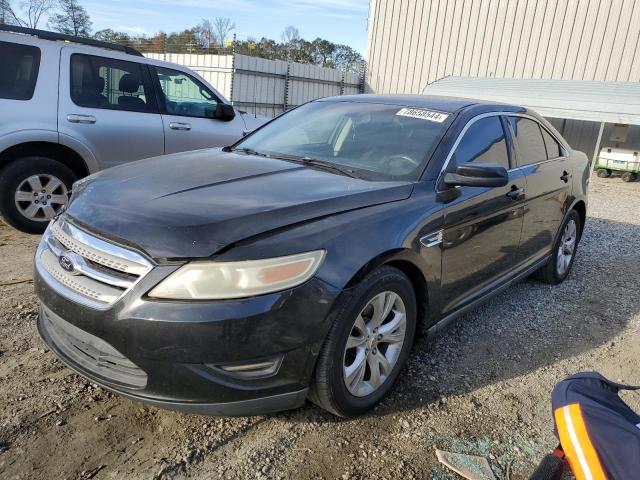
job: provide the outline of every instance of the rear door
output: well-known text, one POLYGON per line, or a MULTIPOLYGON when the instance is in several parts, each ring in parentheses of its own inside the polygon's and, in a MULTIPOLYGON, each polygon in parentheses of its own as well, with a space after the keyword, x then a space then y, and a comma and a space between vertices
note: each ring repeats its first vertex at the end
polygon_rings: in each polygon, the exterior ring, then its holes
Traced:
POLYGON ((233 119, 228 121, 212 118, 217 104, 223 100, 210 88, 195 76, 180 70, 151 65, 151 70, 158 93, 165 131, 165 148, 167 153, 174 153, 184 151, 231 145, 242 137, 245 127, 244 122, 239 114, 233 119))
POLYGON ((500 164, 509 170, 509 182, 506 186, 493 188, 462 186, 453 188, 440 186, 442 190, 439 195, 445 203, 442 250, 441 311, 445 315, 467 304, 500 284, 516 265, 523 221, 525 181, 524 175, 517 169, 511 169, 510 150, 501 118, 497 114, 472 120, 455 149, 445 171, 453 172, 458 165, 467 162, 500 164))
POLYGON ((164 154, 164 135, 161 117, 158 111, 146 64, 135 60, 134 56, 117 53, 112 57, 85 54, 86 49, 65 46, 62 50, 59 93, 58 126, 61 143, 78 142, 91 151, 102 169, 126 162, 164 154))
POLYGON ((567 202, 571 193, 571 169, 563 148, 555 138, 534 118, 522 116, 509 116, 508 121, 516 146, 516 160, 518 168, 525 176, 527 185, 526 206, 519 256, 519 263, 528 263, 539 259, 551 250, 558 229, 563 219, 567 202))

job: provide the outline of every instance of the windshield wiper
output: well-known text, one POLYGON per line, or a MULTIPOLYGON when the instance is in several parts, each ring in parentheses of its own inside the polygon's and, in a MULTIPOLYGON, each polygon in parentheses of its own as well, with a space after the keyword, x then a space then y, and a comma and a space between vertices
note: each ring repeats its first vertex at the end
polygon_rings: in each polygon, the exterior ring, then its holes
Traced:
POLYGON ((320 168, 327 170, 333 171, 352 178, 360 178, 353 170, 346 167, 342 167, 336 164, 308 157, 309 156, 299 156, 280 154, 274 154, 269 157, 273 158, 291 161, 320 168))
POLYGON ((265 157, 269 157, 269 155, 265 153, 260 152, 250 148, 242 147, 244 148, 235 148, 230 150, 230 151, 235 152, 241 152, 250 155, 260 156, 265 157))

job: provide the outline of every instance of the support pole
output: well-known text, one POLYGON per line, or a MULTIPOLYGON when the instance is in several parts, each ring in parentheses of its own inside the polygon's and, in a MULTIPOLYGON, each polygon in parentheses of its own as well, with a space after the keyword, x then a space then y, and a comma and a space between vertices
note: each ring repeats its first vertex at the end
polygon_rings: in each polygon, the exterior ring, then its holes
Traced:
POLYGON ((600 124, 596 145, 594 151, 590 168, 590 178, 593 173, 597 159, 599 155, 600 147, 604 128, 605 124, 606 123, 602 122, 600 124))

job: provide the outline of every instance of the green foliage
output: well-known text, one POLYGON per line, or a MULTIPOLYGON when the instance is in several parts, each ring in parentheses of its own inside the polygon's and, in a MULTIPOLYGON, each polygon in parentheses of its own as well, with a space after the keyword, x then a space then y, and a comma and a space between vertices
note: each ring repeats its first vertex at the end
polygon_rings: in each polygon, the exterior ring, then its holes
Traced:
POLYGON ((217 28, 221 22, 203 19, 197 26, 183 31, 169 34, 160 32, 150 37, 130 37, 123 33, 105 30, 96 33, 95 38, 131 46, 143 52, 160 53, 196 53, 229 54, 233 52, 267 59, 287 61, 308 64, 360 73, 364 62, 363 57, 348 45, 336 44, 325 39, 317 38, 311 42, 301 38, 296 27, 287 27, 283 33, 281 42, 264 37, 258 40, 250 37, 245 40, 236 40, 225 44, 224 40, 234 26, 229 19, 223 19, 226 26, 221 31, 217 28))

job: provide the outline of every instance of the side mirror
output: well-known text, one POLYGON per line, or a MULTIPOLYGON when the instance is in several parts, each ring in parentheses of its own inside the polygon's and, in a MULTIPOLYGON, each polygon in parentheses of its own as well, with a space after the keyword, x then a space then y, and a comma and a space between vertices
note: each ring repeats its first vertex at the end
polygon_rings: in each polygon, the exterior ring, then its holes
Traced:
POLYGON ((507 185, 509 181, 507 169, 497 164, 482 164, 466 163, 457 167, 455 173, 446 173, 444 179, 444 183, 450 186, 464 186, 487 187, 499 187, 507 185))
POLYGON ((217 103, 215 110, 210 113, 212 113, 211 118, 224 121, 229 121, 233 119, 236 115, 235 110, 232 105, 221 103, 217 103))

